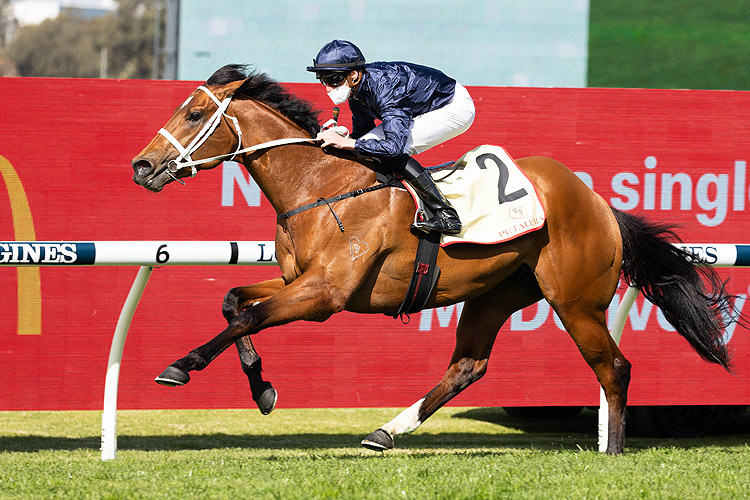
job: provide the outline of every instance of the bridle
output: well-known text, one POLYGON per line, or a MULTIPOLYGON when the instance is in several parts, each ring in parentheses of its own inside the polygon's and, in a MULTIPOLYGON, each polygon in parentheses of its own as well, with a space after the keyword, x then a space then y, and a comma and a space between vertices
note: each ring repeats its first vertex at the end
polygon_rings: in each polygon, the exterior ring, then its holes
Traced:
MULTIPOLYGON (((198 170, 195 166, 219 160, 227 159, 231 161, 239 154, 283 145, 317 141, 313 138, 287 138, 270 141, 242 149, 242 132, 236 117, 226 114, 227 109, 234 95, 227 97, 220 101, 206 86, 199 86, 197 90, 203 91, 216 103, 217 109, 208 121, 193 139, 187 147, 183 146, 170 132, 163 128, 157 132, 166 138, 179 153, 178 157, 168 162, 166 166, 166 173, 173 178, 184 185, 184 181, 176 177, 177 172, 185 168, 191 168, 191 178, 196 175, 198 170), (228 118, 233 124, 237 134, 238 141, 237 148, 234 152, 203 159, 193 160, 191 156, 200 148, 216 129, 221 122, 222 117, 228 118)), ((187 105, 193 96, 191 96, 183 103, 182 108, 187 105)))
MULTIPOLYGON (((317 142, 316 138, 284 138, 270 141, 242 149, 242 134, 237 117, 225 114, 233 96, 229 96, 221 101, 205 86, 199 86, 198 90, 205 92, 217 105, 217 109, 209 120, 193 139, 187 147, 183 146, 173 135, 164 128, 160 129, 158 133, 165 137, 178 151, 179 156, 167 163, 166 172, 171 177, 184 185, 183 181, 175 175, 184 168, 191 168, 191 178, 198 174, 196 166, 228 158, 230 162, 239 154, 290 144, 317 142), (237 132, 238 142, 237 148, 234 152, 203 159, 193 160, 190 156, 199 149, 216 129, 220 123, 223 116, 232 121, 237 132)), ((277 216, 281 221, 302 212, 326 204, 336 220, 341 232, 344 232, 343 224, 331 206, 331 204, 345 199, 388 187, 399 187, 398 181, 390 181, 366 188, 352 191, 330 198, 319 198, 316 202, 305 205, 277 216)), ((194 96, 190 96, 183 104, 182 107, 186 106, 194 96)))

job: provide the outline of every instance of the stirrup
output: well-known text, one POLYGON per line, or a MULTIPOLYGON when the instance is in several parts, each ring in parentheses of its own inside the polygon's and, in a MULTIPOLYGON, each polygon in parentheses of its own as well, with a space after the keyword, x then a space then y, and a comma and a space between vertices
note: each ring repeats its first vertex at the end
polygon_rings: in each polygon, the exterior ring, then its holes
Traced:
POLYGON ((436 232, 448 235, 452 235, 459 234, 462 229, 462 225, 458 217, 447 210, 442 210, 434 217, 429 219, 417 220, 411 225, 411 228, 428 233, 432 232, 436 232))

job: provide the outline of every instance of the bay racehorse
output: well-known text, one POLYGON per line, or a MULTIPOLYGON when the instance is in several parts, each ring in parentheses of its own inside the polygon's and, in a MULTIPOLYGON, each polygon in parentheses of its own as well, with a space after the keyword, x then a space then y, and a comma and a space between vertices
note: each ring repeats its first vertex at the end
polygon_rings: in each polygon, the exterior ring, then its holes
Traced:
MULTIPOLYGON (((543 228, 495 245, 455 244, 440 249, 437 263, 443 272, 426 306, 430 308, 465 302, 456 333, 455 349, 443 379, 420 400, 367 437, 362 444, 372 449, 392 449, 395 435, 411 432, 456 395, 485 374, 496 334, 511 314, 544 298, 548 301, 600 382, 609 405, 608 454, 623 452, 625 411, 631 366, 609 334, 605 314, 622 276, 662 310, 666 318, 704 359, 729 369, 729 355, 722 341, 723 315, 734 306, 732 299, 712 268, 694 268, 689 254, 670 243, 677 238, 672 229, 614 209, 562 164, 547 157, 529 157, 516 160, 536 189, 548 217, 543 228)), ((222 305, 228 328, 170 365, 156 380, 166 385, 181 385, 189 381, 189 372, 203 369, 234 342, 257 403, 265 414, 273 408, 276 391, 260 377, 260 361, 249 336, 267 328, 299 320, 323 321, 339 311, 394 314, 402 303, 413 269, 417 240, 408 229, 414 213, 414 202, 405 190, 389 187, 277 219, 276 254, 282 275, 275 279, 230 290, 222 305), (368 247, 367 253, 353 251, 352 240, 368 247)), ((339 151, 324 152, 314 140, 320 124, 310 104, 289 94, 281 85, 263 74, 248 74, 243 66, 231 65, 219 69, 179 107, 157 136, 132 161, 135 183, 157 193, 170 183, 232 159, 244 165, 279 215, 319 200, 378 185, 372 160, 339 151)))

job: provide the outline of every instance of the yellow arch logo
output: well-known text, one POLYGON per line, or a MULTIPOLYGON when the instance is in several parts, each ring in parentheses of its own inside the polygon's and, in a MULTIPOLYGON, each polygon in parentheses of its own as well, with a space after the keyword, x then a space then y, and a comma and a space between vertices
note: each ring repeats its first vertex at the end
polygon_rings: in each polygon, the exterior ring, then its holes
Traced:
MULTIPOLYGON (((17 267, 18 333, 20 335, 41 335, 41 298, 40 271, 38 267, 17 267)), ((19 176, 8 160, 0 155, 0 175, 3 179, 10 199, 11 214, 14 230, 14 238, 18 241, 35 241, 36 239, 32 216, 27 197, 19 176)))

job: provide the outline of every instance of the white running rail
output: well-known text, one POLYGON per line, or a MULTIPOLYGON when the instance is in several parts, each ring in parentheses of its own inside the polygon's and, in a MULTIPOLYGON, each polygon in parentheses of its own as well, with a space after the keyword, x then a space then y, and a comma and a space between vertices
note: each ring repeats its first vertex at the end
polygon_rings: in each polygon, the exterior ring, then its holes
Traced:
MULTIPOLYGON (((0 241, 0 266, 141 266, 117 322, 111 346, 106 377, 102 422, 101 460, 115 460, 117 448, 117 433, 116 410, 120 363, 129 326, 139 301, 154 267, 168 265, 276 265, 274 241, 150 241, 48 242, 0 241)), ((694 255, 696 264, 720 267, 750 267, 750 245, 739 244, 684 243, 679 245, 694 255)), ((626 292, 617 311, 611 335, 619 345, 625 323, 638 293, 637 289, 631 287, 626 292)), ((601 389, 598 425, 598 438, 599 450, 603 452, 607 449, 608 405, 601 389)))

